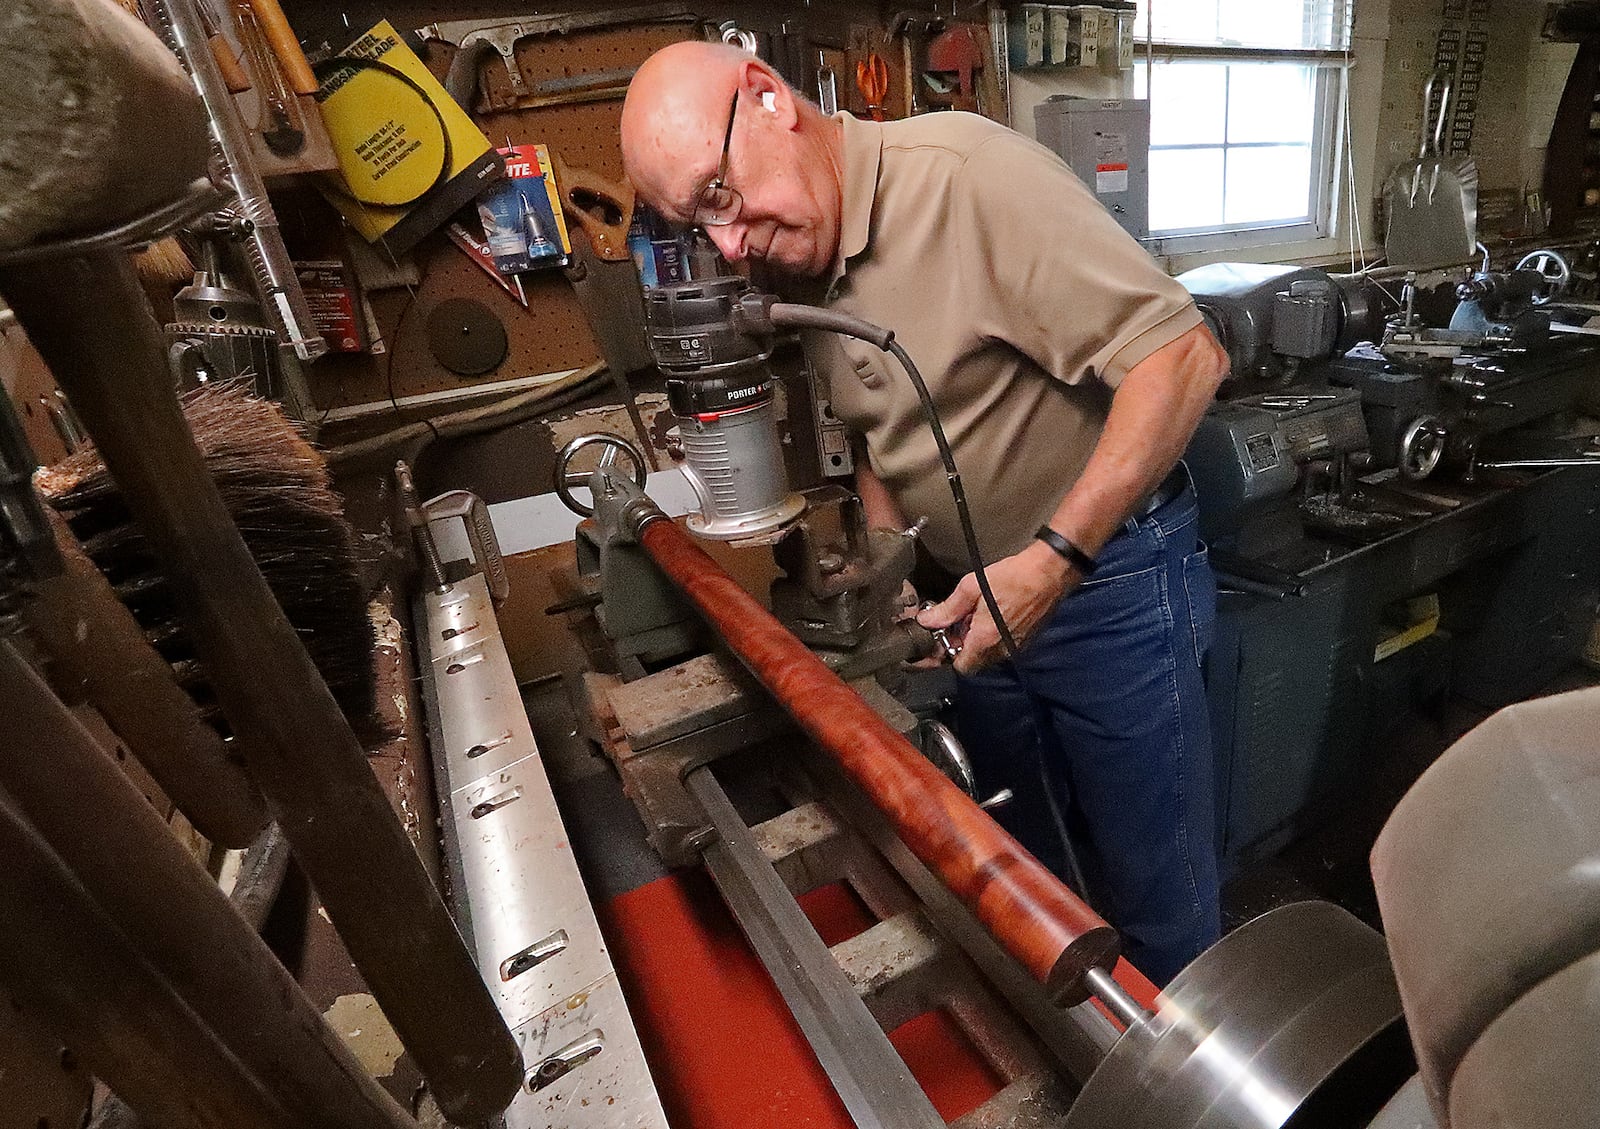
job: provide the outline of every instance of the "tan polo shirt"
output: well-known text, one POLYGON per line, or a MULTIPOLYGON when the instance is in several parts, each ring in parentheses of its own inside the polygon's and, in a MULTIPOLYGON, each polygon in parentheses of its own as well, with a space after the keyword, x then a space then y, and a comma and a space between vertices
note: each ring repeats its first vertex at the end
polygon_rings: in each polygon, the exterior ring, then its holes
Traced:
MULTIPOLYGON (((971 113, 934 113, 896 122, 872 123, 843 114, 844 182, 840 251, 825 304, 894 330, 929 384, 961 474, 987 563, 1024 548, 1078 478, 1101 433, 1113 390, 1131 367, 1202 321, 1188 294, 1120 227, 1056 155, 1011 130, 971 113)), ((835 413, 866 438, 872 467, 910 519, 929 517, 923 543, 940 563, 957 574, 968 570, 961 534, 935 443, 911 385, 893 358, 864 343, 821 333, 806 334, 806 350, 830 385, 835 413)))

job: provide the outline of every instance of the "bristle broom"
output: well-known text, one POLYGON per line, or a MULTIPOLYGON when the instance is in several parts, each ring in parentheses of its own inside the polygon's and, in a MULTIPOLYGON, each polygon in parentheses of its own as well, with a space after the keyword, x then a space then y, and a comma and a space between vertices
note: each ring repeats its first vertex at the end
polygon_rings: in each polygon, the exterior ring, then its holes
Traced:
MULTIPOLYGON (((268 584, 346 715, 360 728, 372 715, 374 690, 373 631, 358 570, 355 538, 321 457, 275 403, 254 397, 241 387, 209 385, 183 398, 184 414, 224 502, 268 584)), ((214 698, 194 648, 185 633, 170 588, 95 448, 87 445, 68 458, 36 474, 41 494, 59 511, 186 688, 210 717, 215 715, 214 698)))

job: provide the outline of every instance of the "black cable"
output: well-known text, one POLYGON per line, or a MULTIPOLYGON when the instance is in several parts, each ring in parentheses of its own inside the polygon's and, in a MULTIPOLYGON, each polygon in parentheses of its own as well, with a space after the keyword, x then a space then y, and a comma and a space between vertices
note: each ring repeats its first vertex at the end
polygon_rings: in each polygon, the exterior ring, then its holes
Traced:
POLYGON ((411 290, 398 316, 394 328, 387 337, 384 375, 387 397, 396 416, 403 418, 403 413, 396 397, 393 378, 393 369, 394 359, 400 337, 400 332, 408 315, 416 302, 417 296, 415 290, 411 290))
MULTIPOLYGON (((1043 728, 1045 721, 1038 706, 1039 696, 1034 691, 1020 661, 1019 651, 990 586, 958 470, 935 404, 919 371, 907 352, 889 333, 883 346, 900 364, 915 388, 944 466, 974 577, 995 624, 1004 650, 1020 685, 1034 707, 1035 725, 1043 728)), ((1048 767, 1040 755, 1039 764, 1046 803, 1060 840, 1066 883, 1081 897, 1088 899, 1087 881, 1071 840, 1065 819, 1050 783, 1048 767)))
POLYGON ((956 509, 967 553, 978 588, 995 624, 1003 647, 1021 679, 1019 651, 990 586, 959 473, 935 404, 918 369, 904 348, 891 337, 886 349, 899 363, 915 388, 936 443, 956 509))

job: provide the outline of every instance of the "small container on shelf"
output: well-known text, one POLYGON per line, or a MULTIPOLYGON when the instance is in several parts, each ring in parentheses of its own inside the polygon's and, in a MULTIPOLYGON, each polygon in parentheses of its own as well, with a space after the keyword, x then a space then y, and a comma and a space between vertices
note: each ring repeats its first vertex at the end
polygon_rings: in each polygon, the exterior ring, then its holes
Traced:
POLYGON ((1047 47, 1046 56, 1049 64, 1059 66, 1080 66, 1080 20, 1076 8, 1053 4, 1047 11, 1047 47))
POLYGON ((1047 60, 1047 4, 1023 4, 1012 11, 1008 32, 1008 49, 1010 65, 1015 68, 1029 68, 1043 66, 1047 60))
POLYGON ((1117 41, 1116 70, 1121 71, 1131 70, 1134 65, 1136 36, 1135 29, 1136 11, 1132 9, 1123 9, 1116 12, 1117 24, 1117 41))
POLYGON ((1100 54, 1103 41, 1103 19, 1107 14, 1106 10, 1097 5, 1079 5, 1077 9, 1080 31, 1079 65, 1087 67, 1098 67, 1100 62, 1100 54))

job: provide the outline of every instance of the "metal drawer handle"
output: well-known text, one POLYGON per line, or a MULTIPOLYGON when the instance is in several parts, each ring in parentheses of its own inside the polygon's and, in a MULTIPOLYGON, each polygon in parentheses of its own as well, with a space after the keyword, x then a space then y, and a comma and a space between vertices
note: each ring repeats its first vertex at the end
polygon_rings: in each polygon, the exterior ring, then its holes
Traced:
POLYGON ((529 1092, 537 1092, 559 1079, 599 1054, 603 1048, 603 1031, 595 1029, 547 1057, 529 1072, 526 1085, 529 1092))
POLYGON ((469 814, 472 819, 480 819, 520 799, 522 794, 522 788, 518 786, 484 800, 472 807, 469 814))
POLYGON ((507 731, 497 738, 490 741, 472 745, 465 750, 465 756, 470 759, 479 757, 498 747, 508 743, 513 739, 511 733, 507 731))
POLYGON ((500 975, 503 982, 507 982, 564 951, 570 941, 565 930, 559 930, 505 959, 500 966, 500 975))

